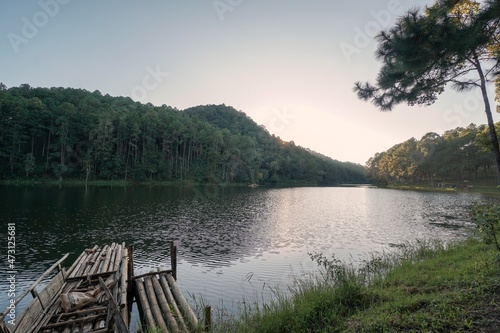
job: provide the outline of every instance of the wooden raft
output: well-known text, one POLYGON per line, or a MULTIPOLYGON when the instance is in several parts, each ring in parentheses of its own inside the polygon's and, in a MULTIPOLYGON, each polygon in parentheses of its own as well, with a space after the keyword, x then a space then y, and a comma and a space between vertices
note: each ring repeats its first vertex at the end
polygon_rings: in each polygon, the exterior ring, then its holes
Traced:
MULTIPOLYGON (((159 329, 163 332, 200 332, 201 330, 197 316, 183 295, 177 283, 177 248, 171 240, 170 246, 171 269, 167 270, 152 272, 132 277, 134 287, 134 291, 142 321, 145 328, 154 329, 159 329)), ((211 307, 205 307, 205 330, 209 331, 211 327, 211 321, 210 317, 211 307)))
POLYGON ((127 295, 127 277, 131 276, 133 270, 129 267, 128 250, 124 244, 113 243, 102 248, 95 246, 91 249, 85 250, 67 271, 60 266, 61 262, 69 255, 66 255, 41 276, 27 291, 16 300, 17 305, 30 291, 34 299, 19 316, 16 320, 16 326, 6 325, 4 321, 7 310, 0 315, 0 332, 13 333, 32 333, 36 332, 49 333, 92 332, 96 333, 113 332, 121 333, 128 332, 129 310, 127 295), (56 275, 40 293, 35 292, 37 285, 55 269, 59 270, 56 275), (83 298, 87 302, 79 302, 74 300, 83 298))
POLYGON ((198 329, 198 320, 194 312, 183 295, 172 274, 171 270, 159 272, 153 272, 134 277, 134 281, 136 293, 136 297, 145 325, 150 328, 157 329, 161 329, 165 332, 191 332, 198 329))

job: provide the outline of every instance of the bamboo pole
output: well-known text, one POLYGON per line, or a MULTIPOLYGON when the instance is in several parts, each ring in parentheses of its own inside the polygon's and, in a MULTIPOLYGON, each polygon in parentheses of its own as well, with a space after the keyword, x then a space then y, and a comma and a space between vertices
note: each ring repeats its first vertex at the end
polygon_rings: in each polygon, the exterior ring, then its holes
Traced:
POLYGON ((115 323, 117 327, 119 332, 124 332, 122 333, 128 332, 128 329, 126 325, 123 321, 119 310, 115 301, 114 300, 112 295, 110 291, 107 287, 102 279, 103 278, 99 278, 99 282, 101 287, 106 293, 108 297, 109 304, 113 313, 113 316, 115 320, 115 323))
POLYGON ((182 291, 181 291, 172 275, 168 274, 167 273, 166 277, 173 295, 180 306, 191 325, 194 330, 198 327, 198 320, 194 312, 182 294, 182 291))
POLYGON ((83 271, 85 270, 87 266, 91 256, 96 252, 98 248, 96 244, 92 249, 83 251, 84 256, 83 256, 81 260, 74 269, 69 276, 69 277, 73 277, 79 275, 83 275, 83 271))
POLYGON ((89 272, 89 274, 93 274, 102 272, 101 270, 101 266, 104 260, 105 255, 106 257, 106 252, 108 252, 109 245, 105 245, 97 257, 89 272))
POLYGON ((74 262, 70 267, 67 272, 68 277, 71 276, 71 275, 75 269, 79 266, 80 263, 84 261, 87 255, 88 254, 84 251, 83 251, 78 258, 74 262))
POLYGON ((107 272, 110 263, 113 252, 115 249, 115 243, 111 243, 113 244, 108 248, 105 259, 103 263, 101 271, 105 272, 106 270, 107 272))
MULTIPOLYGON (((120 289, 119 306, 121 309, 121 314, 123 319, 127 324, 129 320, 128 318, 127 293, 128 288, 127 283, 128 268, 127 261, 127 256, 125 255, 122 259, 121 267, 120 284, 120 289)), ((123 251, 127 251, 126 247, 123 251)))
POLYGON ((157 298, 152 284, 151 277, 145 277, 144 279, 144 283, 146 291, 153 315, 160 328, 168 333, 168 329, 164 320, 158 304, 157 298))
POLYGON ((106 269, 107 272, 110 272, 115 270, 114 268, 117 256, 117 254, 119 250, 119 244, 113 243, 114 244, 115 244, 114 250, 112 252, 110 257, 110 261, 108 266, 106 269))
POLYGON ((84 275, 89 274, 92 268, 100 254, 101 250, 98 248, 97 248, 94 253, 91 254, 88 258, 86 268, 85 266, 83 273, 80 275, 84 275))
POLYGON ((168 274, 163 274, 161 275, 160 276, 160 283, 163 289, 163 291, 166 297, 168 302, 173 310, 174 314, 174 315, 178 320, 181 327, 182 332, 188 332, 188 329, 184 320, 184 317, 179 309, 179 308, 168 284, 168 282, 165 276, 168 274))
POLYGON ((144 315, 146 323, 146 325, 153 329, 156 328, 156 327, 151 310, 149 305, 144 287, 144 285, 141 279, 137 279, 135 280, 137 295, 140 302, 141 309, 144 315))
POLYGON ((179 327, 175 319, 172 314, 172 312, 159 281, 155 276, 151 278, 155 294, 156 294, 160 308, 162 312, 165 316, 167 322, 173 332, 179 332, 179 327))
POLYGON ((110 266, 110 270, 117 271, 119 267, 119 265, 123 256, 123 248, 121 244, 120 243, 117 247, 116 256, 113 267, 110 266))

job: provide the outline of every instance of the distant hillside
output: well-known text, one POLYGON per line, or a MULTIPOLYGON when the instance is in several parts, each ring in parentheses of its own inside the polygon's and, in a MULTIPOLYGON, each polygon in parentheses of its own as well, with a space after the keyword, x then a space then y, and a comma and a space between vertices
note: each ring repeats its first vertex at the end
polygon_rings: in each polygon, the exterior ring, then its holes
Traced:
POLYGON ((257 124, 242 112, 223 105, 198 106, 181 111, 165 105, 158 107, 133 101, 129 98, 103 95, 98 91, 92 93, 82 89, 60 88, 33 88, 28 85, 8 88, 0 84, 0 178, 7 179, 17 178, 38 179, 42 178, 96 180, 171 181, 264 183, 296 183, 328 185, 342 183, 357 183, 366 181, 364 171, 360 165, 340 162, 279 139, 257 124))
MULTIPOLYGON (((492 151, 488 128, 484 125, 471 124, 465 128, 460 127, 447 131, 442 135, 431 132, 426 134, 419 140, 412 138, 404 142, 395 145, 386 151, 374 155, 366 164, 366 170, 369 177, 374 180, 382 183, 413 182, 443 183, 447 181, 475 181, 479 178, 495 178, 495 171, 494 156, 492 151)), ((497 133, 500 129, 500 123, 496 123, 497 133)))

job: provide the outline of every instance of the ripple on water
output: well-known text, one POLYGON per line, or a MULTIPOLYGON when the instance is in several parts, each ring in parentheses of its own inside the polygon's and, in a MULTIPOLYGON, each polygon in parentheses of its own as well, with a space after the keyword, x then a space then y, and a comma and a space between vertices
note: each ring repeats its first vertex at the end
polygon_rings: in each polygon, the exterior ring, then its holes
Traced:
MULTIPOLYGON (((243 296, 261 292, 268 296, 267 287, 289 283, 291 275, 317 268, 306 253, 321 252, 328 255, 334 253, 339 259, 354 260, 368 253, 419 238, 438 238, 446 240, 463 237, 470 222, 466 211, 471 202, 481 200, 480 196, 358 188, 301 188, 277 189, 217 188, 213 195, 200 198, 203 188, 146 188, 142 187, 122 188, 69 188, 41 190, 36 188, 23 189, 4 187, 0 189, 1 198, 7 198, 0 205, 1 218, 8 223, 15 223, 21 236, 18 243, 20 280, 21 286, 26 286, 66 252, 70 252, 73 261, 86 247, 124 241, 135 246, 136 274, 170 267, 169 240, 176 240, 178 249, 178 275, 181 286, 191 294, 203 294, 206 299, 216 305, 221 298, 227 303, 241 300, 243 296)), ((0 294, 4 294, 5 285, 0 283, 0 294)))

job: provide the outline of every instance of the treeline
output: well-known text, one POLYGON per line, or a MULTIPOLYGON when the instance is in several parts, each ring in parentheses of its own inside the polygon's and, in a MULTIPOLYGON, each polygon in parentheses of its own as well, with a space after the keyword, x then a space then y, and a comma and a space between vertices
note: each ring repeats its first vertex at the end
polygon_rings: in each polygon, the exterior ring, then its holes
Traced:
MULTIPOLYGON (((491 150, 491 144, 488 129, 485 124, 478 126, 471 124, 465 128, 460 127, 446 132, 442 135, 431 132, 426 134, 419 140, 412 138, 370 158, 365 167, 368 177, 380 183, 413 182, 431 182, 438 181, 443 182, 447 180, 458 181, 474 181, 479 177, 495 177, 495 163, 494 156, 491 150)), ((500 123, 496 123, 496 128, 500 130, 500 123)))
POLYGON ((0 83, 0 179, 40 179, 44 178, 96 180, 166 181, 274 183, 290 182, 322 184, 357 183, 366 181, 363 167, 356 164, 340 162, 309 151, 290 142, 285 142, 257 124, 243 113, 224 105, 213 105, 196 107, 183 111, 164 105, 156 107, 151 104, 142 104, 125 97, 113 97, 80 89, 60 88, 33 88, 26 84, 9 88, 0 83))

